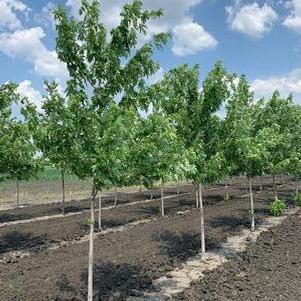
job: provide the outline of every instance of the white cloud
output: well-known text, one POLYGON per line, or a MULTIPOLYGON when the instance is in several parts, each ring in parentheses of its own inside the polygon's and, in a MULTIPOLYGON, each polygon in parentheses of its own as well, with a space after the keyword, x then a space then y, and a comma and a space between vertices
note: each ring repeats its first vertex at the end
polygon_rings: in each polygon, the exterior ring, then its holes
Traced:
POLYGON ((20 19, 17 14, 18 13, 27 14, 30 10, 27 5, 20 1, 14 0, 0 0, 0 30, 3 29, 13 30, 18 29, 22 27, 22 23, 20 19))
POLYGON ((175 55, 182 56, 194 54, 202 50, 207 49, 212 49, 216 47, 217 43, 216 39, 211 35, 200 25, 191 21, 190 23, 185 23, 181 25, 176 26, 173 31, 174 36, 173 40, 174 42, 172 50, 175 55))
MULTIPOLYGON (((177 50, 173 53, 183 55, 195 53, 208 47, 199 45, 201 41, 207 43, 209 38, 210 34, 205 31, 202 26, 195 22, 190 12, 191 9, 204 0, 143 0, 144 7, 147 9, 155 9, 162 8, 164 12, 164 16, 148 23, 148 33, 146 37, 141 37, 139 40, 139 45, 148 40, 151 36, 153 34, 161 32, 174 32, 174 39, 173 41, 177 43, 176 49, 183 48, 177 52, 177 50), (186 30, 186 35, 181 33, 180 29, 186 30), (193 33, 188 32, 188 28, 193 28, 193 33), (198 41, 194 43, 193 38, 198 41)), ((120 23, 120 13, 124 4, 132 2, 129 0, 117 0, 113 1, 107 0, 102 0, 100 9, 102 21, 106 26, 109 31, 120 23)), ((69 6, 73 15, 78 17, 78 10, 80 6, 80 0, 67 0, 67 6, 69 6)), ((211 39, 210 43, 214 43, 214 39, 211 35, 211 39)))
POLYGON ((55 52, 56 51, 49 51, 41 41, 45 36, 43 29, 39 27, 31 27, 33 28, 17 30, 12 33, 4 33, 0 34, 0 51, 11 57, 15 57, 24 59, 28 62, 34 64, 34 70, 39 74, 45 76, 51 76, 60 78, 64 78, 66 76, 67 72, 65 65, 59 61, 55 52))
POLYGON ((25 80, 20 83, 17 89, 17 91, 20 95, 28 98, 31 102, 35 104, 38 110, 41 110, 42 97, 39 91, 34 89, 30 80, 25 80))
POLYGON ((291 12, 289 16, 285 18, 283 24, 287 27, 294 30, 300 34, 301 34, 301 1, 299 0, 294 0, 286 2, 287 7, 291 10, 291 12))
POLYGON ((57 5, 52 2, 48 2, 41 10, 39 13, 35 13, 34 15, 34 19, 36 23, 41 25, 42 27, 47 28, 47 27, 55 29, 55 24, 54 17, 53 13, 57 6, 57 5))
POLYGON ((267 97, 271 96, 274 91, 277 90, 284 96, 288 96, 291 92, 295 96, 294 100, 301 105, 301 67, 296 69, 292 70, 289 74, 281 76, 275 76, 259 79, 253 80, 251 87, 254 92, 256 97, 260 98, 261 97, 267 97))
POLYGON ((228 15, 228 21, 231 29, 235 31, 243 33, 253 38, 260 38, 270 31, 274 22, 278 17, 275 11, 271 7, 266 4, 262 6, 255 2, 253 4, 241 5, 241 1, 236 1, 236 5, 226 7, 226 11, 228 15))

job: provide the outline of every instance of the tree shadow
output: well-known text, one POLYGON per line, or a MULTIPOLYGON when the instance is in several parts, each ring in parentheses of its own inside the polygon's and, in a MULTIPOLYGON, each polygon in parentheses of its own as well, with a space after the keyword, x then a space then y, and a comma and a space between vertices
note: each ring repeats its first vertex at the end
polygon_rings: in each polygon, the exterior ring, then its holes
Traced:
MULTIPOLYGON (((179 264, 186 260, 190 257, 194 256, 198 254, 201 248, 201 239, 200 234, 191 234, 187 233, 179 234, 173 233, 169 231, 165 231, 159 234, 154 237, 161 242, 160 248, 163 255, 167 255, 174 262, 179 264)), ((216 239, 210 235, 207 235, 205 243, 206 245, 206 250, 214 249, 220 247, 220 242, 216 239)))
MULTIPOLYGON (((112 301, 117 301, 126 300, 126 296, 138 296, 143 294, 143 291, 152 290, 152 279, 142 267, 128 264, 117 264, 110 262, 98 263, 94 265, 93 274, 93 285, 94 293, 93 300, 112 301)), ((88 275, 86 269, 80 276, 80 285, 73 285, 70 280, 68 280, 66 275, 62 275, 56 285, 57 295, 54 301, 70 301, 68 300, 78 301, 87 300, 87 283, 88 275)))
POLYGON ((244 216, 239 217, 229 216, 221 216, 217 217, 209 222, 209 225, 214 228, 222 228, 223 232, 230 231, 232 232, 241 230, 242 227, 250 227, 250 222, 248 217, 247 217, 245 213, 244 216))
POLYGON ((30 233, 23 233, 16 231, 11 231, 1 236, 0 245, 0 254, 2 254, 10 251, 25 250, 41 248, 46 245, 47 239, 47 235, 39 236, 34 236, 30 233))

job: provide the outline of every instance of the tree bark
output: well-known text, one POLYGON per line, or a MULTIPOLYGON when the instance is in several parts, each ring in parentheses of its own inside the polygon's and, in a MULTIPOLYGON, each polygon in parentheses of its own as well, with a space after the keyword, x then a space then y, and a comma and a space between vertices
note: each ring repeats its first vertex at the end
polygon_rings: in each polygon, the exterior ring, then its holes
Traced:
POLYGON ((63 214, 65 214, 65 180, 64 171, 62 168, 61 172, 62 188, 62 196, 63 210, 63 214))
POLYGON ((274 195, 274 199, 277 200, 278 198, 277 187, 276 180, 276 176, 277 175, 273 174, 273 185, 274 195))
POLYGON ((201 253, 202 257, 204 256, 206 251, 205 244, 205 234, 204 217, 203 199, 202 192, 202 185, 200 184, 198 184, 198 188, 199 202, 200 211, 201 227, 201 253))
POLYGON ((115 209, 117 205, 118 197, 117 186, 116 185, 114 190, 115 190, 114 205, 115 209))
POLYGON ((196 185, 195 188, 195 194, 196 204, 196 208, 200 207, 199 206, 198 197, 198 185, 196 185))
POLYGON ((20 202, 20 190, 19 179, 17 179, 16 182, 17 197, 17 208, 19 208, 20 202))
POLYGON ((229 201, 229 185, 227 179, 226 182, 226 201, 229 201))
POLYGON ((98 227, 100 231, 102 228, 102 218, 101 220, 102 212, 102 193, 100 190, 99 194, 98 207, 99 211, 98 209, 98 227))
POLYGON ((153 200, 153 190, 152 188, 150 192, 151 194, 151 198, 149 199, 153 200))
POLYGON ((177 193, 178 197, 180 193, 180 187, 179 180, 177 180, 177 193))
POLYGON ((90 226, 90 230, 89 249, 88 268, 88 301, 93 301, 93 257, 94 237, 94 225, 95 221, 94 214, 94 206, 96 194, 97 194, 97 190, 93 187, 92 189, 91 196, 91 211, 90 226))
POLYGON ((161 215, 164 216, 165 215, 164 208, 164 188, 162 185, 161 190, 161 215))
POLYGON ((255 229, 255 222, 254 205, 254 200, 253 196, 252 183, 251 178, 249 178, 249 185, 250 199, 251 215, 251 231, 254 231, 255 229))

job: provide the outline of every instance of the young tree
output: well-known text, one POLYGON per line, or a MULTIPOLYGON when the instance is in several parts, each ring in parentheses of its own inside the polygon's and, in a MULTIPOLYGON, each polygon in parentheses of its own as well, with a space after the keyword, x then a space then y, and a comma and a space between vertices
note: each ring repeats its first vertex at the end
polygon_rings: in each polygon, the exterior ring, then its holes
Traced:
MULTIPOLYGON (((120 24, 109 33, 106 30, 100 19, 99 1, 92 1, 82 0, 80 11, 80 20, 69 18, 65 9, 60 7, 55 11, 56 27, 57 32, 56 49, 59 59, 66 63, 70 77, 67 88, 68 108, 72 114, 72 121, 74 140, 72 159, 70 164, 71 170, 81 178, 92 177, 90 243, 88 277, 88 301, 93 300, 93 243, 94 221, 94 203, 97 192, 113 182, 116 172, 112 158, 120 155, 113 152, 117 148, 115 143, 127 146, 122 137, 114 136, 113 142, 105 135, 112 126, 111 122, 118 122, 120 115, 127 116, 127 109, 131 112, 131 107, 136 110, 147 105, 144 98, 140 96, 146 87, 145 79, 159 70, 159 65, 151 58, 155 48, 160 48, 167 42, 168 34, 163 33, 154 35, 151 41, 137 49, 138 35, 146 35, 147 22, 162 15, 162 10, 152 11, 143 10, 142 2, 138 1, 125 5, 121 14, 120 24), (107 138, 111 145, 103 145, 107 138)), ((127 162, 121 158, 120 162, 127 162)))
POLYGON ((154 112, 141 120, 140 127, 137 133, 138 135, 136 140, 137 144, 135 147, 135 172, 133 173, 137 179, 142 179, 144 186, 150 189, 153 189, 155 184, 159 182, 161 183, 161 213, 164 217, 164 183, 175 176, 181 176, 187 172, 190 167, 188 163, 186 150, 182 142, 177 136, 176 131, 170 120, 162 113, 158 112, 154 112))
POLYGON ((275 200, 278 197, 276 181, 276 175, 282 173, 287 173, 290 160, 291 149, 290 144, 290 138, 296 127, 296 120, 291 96, 287 98, 281 98, 280 94, 276 90, 270 100, 267 101, 257 117, 256 126, 257 131, 266 128, 270 133, 271 137, 267 140, 268 146, 267 145, 268 153, 268 160, 265 169, 265 173, 273 175, 273 180, 274 194, 275 200))
POLYGON ((200 206, 201 224, 201 244, 202 254, 205 254, 205 243, 204 214, 202 198, 202 186, 222 179, 225 175, 223 154, 221 150, 220 123, 220 118, 216 115, 223 102, 227 99, 229 94, 227 80, 228 74, 220 62, 217 62, 209 73, 203 84, 203 88, 201 93, 199 93, 199 67, 195 66, 191 68, 187 65, 180 66, 166 74, 162 82, 158 84, 160 92, 157 95, 157 101, 168 117, 172 119, 179 137, 183 141, 186 150, 193 154, 190 157, 190 164, 194 167, 188 176, 195 181, 200 206))
POLYGON ((253 98, 253 94, 250 90, 249 85, 244 76, 241 76, 236 87, 234 87, 234 92, 226 107, 227 111, 225 119, 223 123, 224 147, 226 159, 230 166, 233 175, 245 174, 248 179, 248 184, 250 197, 251 217, 251 230, 255 231, 255 214, 253 193, 252 186, 252 178, 262 174, 262 171, 267 162, 267 147, 266 142, 270 133, 270 132, 265 129, 256 132, 256 117, 261 103, 254 104, 253 98))
MULTIPOLYGON (((73 138, 72 118, 70 110, 68 110, 64 96, 59 93, 57 83, 53 82, 49 83, 45 81, 46 90, 47 94, 44 98, 43 104, 42 106, 43 112, 38 112, 32 103, 26 107, 26 118, 30 127, 35 143, 45 159, 51 164, 61 171, 62 191, 62 197, 63 207, 64 207, 66 197, 65 194, 65 175, 70 170, 69 166, 70 156, 72 156, 72 148, 74 144, 73 138)), ((65 213, 65 207, 62 212, 65 213)))
POLYGON ((35 175, 39 167, 39 161, 37 158, 37 152, 35 146, 32 141, 32 137, 28 125, 24 120, 24 116, 22 114, 22 110, 23 102, 27 101, 16 92, 17 85, 10 83, 0 86, 0 180, 6 180, 8 179, 16 181, 17 195, 17 206, 18 208, 20 203, 19 182, 22 180, 26 180, 35 175), (16 118, 12 110, 13 103, 21 112, 19 118, 16 118))

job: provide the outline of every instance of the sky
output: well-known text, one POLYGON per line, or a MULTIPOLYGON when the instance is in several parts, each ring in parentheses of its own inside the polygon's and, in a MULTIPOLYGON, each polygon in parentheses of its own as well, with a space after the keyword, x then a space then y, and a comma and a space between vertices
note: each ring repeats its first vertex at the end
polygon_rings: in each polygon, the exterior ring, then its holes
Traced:
MULTIPOLYGON (((184 63, 201 65, 200 83, 217 60, 222 60, 228 71, 246 75, 254 92, 256 97, 268 97, 277 89, 285 96, 292 92, 296 103, 301 103, 301 0, 257 0, 253 1, 243 0, 142 0, 146 9, 154 9, 162 8, 165 16, 149 24, 149 34, 141 43, 154 33, 165 31, 172 34, 171 40, 163 50, 155 54, 155 58, 160 62, 161 68, 152 79, 157 80, 161 78, 163 73, 184 63)), ((80 0, 0 0, 0 85, 10 80, 19 84, 18 91, 29 98, 39 106, 44 93, 43 80, 55 80, 59 82, 63 89, 67 76, 66 66, 58 60, 55 51, 55 29, 52 12, 57 5, 64 5, 68 10, 70 14, 77 18, 80 0)), ((118 24, 120 19, 119 14, 124 4, 131 0, 101 0, 100 9, 103 23, 109 30, 118 24)))

